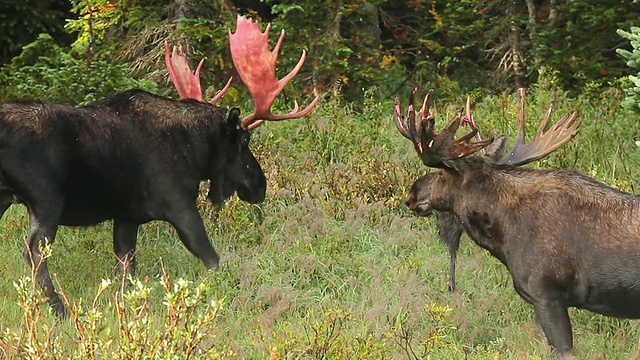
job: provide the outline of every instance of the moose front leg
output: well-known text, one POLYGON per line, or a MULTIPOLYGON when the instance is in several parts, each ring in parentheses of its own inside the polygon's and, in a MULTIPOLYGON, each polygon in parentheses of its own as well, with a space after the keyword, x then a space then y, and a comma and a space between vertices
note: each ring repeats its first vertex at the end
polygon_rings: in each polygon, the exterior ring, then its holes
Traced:
POLYGON ((6 211, 13 203, 17 203, 18 201, 15 197, 13 193, 7 190, 3 189, 1 182, 0 185, 0 220, 6 211))
POLYGON ((67 316, 67 311, 62 302, 54 287, 49 273, 46 259, 41 252, 42 247, 47 243, 51 245, 54 241, 57 230, 57 221, 60 212, 51 210, 47 211, 37 211, 29 208, 30 218, 30 222, 32 227, 27 249, 25 251, 25 258, 35 271, 35 276, 37 281, 42 288, 48 301, 56 316, 63 318, 67 316))
POLYGON ((534 308, 536 320, 541 327, 547 339, 555 354, 562 359, 574 359, 572 337, 572 333, 569 315, 567 306, 563 301, 546 299, 534 302, 534 308))
POLYGON ((120 220, 114 220, 113 229, 113 236, 114 252, 117 258, 118 263, 117 265, 119 273, 125 279, 130 275, 135 275, 135 252, 137 240, 137 235, 139 224, 120 220))
POLYGON ((180 239, 188 250, 197 257, 210 269, 217 269, 219 264, 219 257, 211 245, 202 220, 195 204, 192 206, 185 207, 180 210, 174 209, 167 220, 173 225, 177 232, 180 239))

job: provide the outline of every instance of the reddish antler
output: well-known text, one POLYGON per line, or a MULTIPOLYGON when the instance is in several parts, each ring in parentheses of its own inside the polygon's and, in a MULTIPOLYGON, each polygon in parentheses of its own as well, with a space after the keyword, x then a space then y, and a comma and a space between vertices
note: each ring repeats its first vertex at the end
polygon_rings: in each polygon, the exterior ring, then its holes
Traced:
POLYGON ((405 138, 411 140, 419 154, 423 154, 423 143, 422 139, 424 131, 424 135, 430 139, 424 139, 427 144, 438 134, 435 128, 435 118, 433 113, 429 107, 430 98, 432 94, 432 90, 428 91, 423 101, 423 105, 416 118, 414 102, 418 88, 416 86, 411 93, 407 113, 408 123, 405 125, 400 103, 398 98, 395 99, 395 122, 398 129, 405 138))
POLYGON ((540 159, 551 153, 570 140, 577 134, 580 124, 577 120, 577 112, 564 116, 546 132, 544 131, 550 121, 553 110, 553 105, 550 106, 542 122, 539 126, 536 134, 531 142, 525 144, 525 90, 521 88, 518 90, 520 98, 519 111, 518 134, 512 150, 499 160, 497 164, 523 165, 540 159))
MULTIPOLYGON (((203 96, 200 83, 199 75, 204 59, 200 61, 195 71, 193 73, 188 64, 186 57, 182 51, 174 47, 171 54, 168 43, 165 41, 165 62, 171 79, 181 99, 190 98, 205 102, 203 96)), ((231 76, 225 87, 216 94, 208 103, 214 104, 220 99, 229 87, 233 78, 231 76)))
POLYGON ((414 104, 417 87, 411 93, 407 114, 407 126, 405 120, 398 98, 395 102, 395 115, 396 125, 401 134, 413 142, 415 148, 425 165, 432 167, 444 167, 444 160, 451 160, 467 156, 478 151, 491 143, 493 138, 471 142, 471 139, 477 135, 478 130, 471 116, 469 101, 467 108, 467 115, 463 117, 457 116, 439 133, 435 130, 435 118, 428 105, 432 91, 428 92, 423 102, 423 106, 416 117, 414 104), (472 131, 458 139, 453 139, 458 128, 464 120, 472 126, 472 131))
POLYGON ((282 79, 276 80, 275 73, 277 56, 284 37, 284 29, 282 32, 273 50, 269 51, 268 42, 269 24, 263 34, 260 30, 259 24, 243 16, 238 16, 235 34, 229 31, 229 36, 232 58, 237 71, 245 85, 252 95, 255 107, 255 112, 243 118, 242 126, 248 129, 252 129, 260 125, 266 120, 280 120, 298 118, 308 114, 319 100, 318 96, 304 109, 299 111, 297 101, 294 105, 294 109, 289 114, 276 115, 272 113, 270 107, 285 86, 300 70, 304 62, 306 55, 305 51, 292 71, 282 79))

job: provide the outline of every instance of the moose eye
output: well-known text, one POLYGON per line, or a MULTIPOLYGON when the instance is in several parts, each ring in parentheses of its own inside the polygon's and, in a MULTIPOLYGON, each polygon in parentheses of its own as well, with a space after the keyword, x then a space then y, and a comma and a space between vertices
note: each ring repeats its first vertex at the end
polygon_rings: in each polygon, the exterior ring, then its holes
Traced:
POLYGON ((250 139, 250 137, 248 133, 240 133, 239 136, 239 144, 244 147, 248 146, 250 139))

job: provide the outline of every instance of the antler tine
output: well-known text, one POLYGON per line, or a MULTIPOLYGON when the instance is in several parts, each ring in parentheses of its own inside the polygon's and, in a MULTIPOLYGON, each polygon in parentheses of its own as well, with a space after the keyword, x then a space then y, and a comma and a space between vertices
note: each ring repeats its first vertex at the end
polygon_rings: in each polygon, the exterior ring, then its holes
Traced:
POLYGON ((444 162, 448 160, 453 160, 467 156, 482 149, 493 141, 493 138, 483 140, 471 141, 478 134, 478 129, 472 118, 470 110, 470 102, 467 103, 467 113, 466 117, 456 116, 439 134, 435 128, 435 118, 429 107, 430 98, 432 94, 432 89, 428 92, 423 101, 422 108, 416 115, 414 103, 418 88, 416 86, 410 95, 406 121, 403 115, 399 100, 395 99, 395 114, 396 126, 402 135, 413 143, 424 164, 431 167, 448 167, 444 162), (458 139, 454 139, 456 132, 460 125, 466 121, 471 125, 472 131, 458 139))
MULTIPOLYGON (((418 113, 419 115, 419 120, 416 120, 416 137, 420 136, 420 140, 422 141, 424 136, 430 137, 433 142, 432 137, 437 135, 438 133, 435 127, 435 116, 431 109, 429 105, 433 91, 434 90, 430 89, 425 96, 421 109, 418 113)), ((424 144, 428 145, 430 143, 425 140, 424 144)), ((417 92, 417 86, 415 90, 417 92)))
POLYGON ((210 104, 214 104, 223 96, 230 86, 232 82, 233 78, 234 77, 230 77, 226 84, 222 89, 218 91, 214 97, 210 100, 209 101, 210 104))
MULTIPOLYGON (((473 129, 478 129, 478 125, 477 124, 474 120, 472 115, 471 106, 471 102, 470 97, 467 97, 466 105, 465 110, 465 115, 461 120, 461 124, 464 125, 468 125, 473 129)), ((479 136, 477 139, 479 140, 479 136)))
MULTIPOLYGON (((204 102, 200 83, 199 74, 204 62, 204 58, 200 61, 195 71, 192 72, 188 64, 186 57, 182 51, 174 47, 172 53, 166 40, 164 44, 165 50, 165 61, 171 80, 175 87, 177 92, 181 99, 190 98, 204 102)), ((229 87, 232 81, 231 76, 224 88, 218 92, 214 98, 208 102, 214 104, 221 98, 229 87)))
MULTIPOLYGON (((464 117, 462 118, 461 123, 469 125, 472 129, 477 130, 478 130, 478 126, 476 122, 474 121, 471 109, 471 103, 470 96, 467 97, 466 106, 466 113, 464 117)), ((477 143, 478 142, 482 140, 479 131, 476 131, 474 136, 477 143)), ((482 150, 481 150, 484 155, 485 151, 483 148, 482 150)))
POLYGON ((400 102, 398 97, 396 97, 395 100, 394 104, 395 114, 395 123, 397 128, 402 135, 406 138, 412 141, 413 141, 413 139, 407 128, 404 124, 404 117, 402 113, 402 110, 400 102))
POLYGON ((306 115, 312 110, 319 100, 317 96, 305 109, 298 110, 297 104, 292 111, 286 114, 277 115, 272 113, 270 109, 272 104, 288 82, 299 72, 306 58, 306 51, 302 52, 300 59, 292 71, 280 80, 276 80, 275 72, 278 53, 284 38, 284 29, 282 32, 273 50, 269 51, 268 38, 270 24, 262 33, 258 23, 243 16, 237 16, 236 33, 229 30, 229 39, 233 61, 237 71, 246 87, 252 95, 256 111, 243 118, 241 125, 247 129, 252 129, 260 125, 266 120, 282 120, 302 117, 306 115))
MULTIPOLYGON (((430 128, 434 128, 434 122, 435 118, 433 113, 430 108, 429 104, 433 91, 434 90, 430 89, 425 96, 422 105, 420 112, 419 110, 420 119, 423 124, 428 123, 430 128)), ((415 87, 413 92, 417 92, 418 88, 419 87, 415 87)))
POLYGON ((519 98, 518 117, 518 132, 517 136, 518 140, 524 143, 525 141, 525 125, 526 121, 525 114, 525 88, 519 88, 518 91, 519 98))
POLYGON ((419 87, 414 87, 410 95, 408 108, 405 126, 405 118, 402 113, 400 102, 398 98, 395 99, 394 107, 395 109, 395 120, 396 126, 401 134, 406 138, 412 141, 417 152, 421 155, 425 147, 422 136, 423 132, 435 134, 435 118, 430 110, 429 105, 432 90, 428 91, 423 101, 421 109, 416 116, 415 103, 415 98, 419 87))
POLYGON ((553 113, 554 109, 554 105, 550 103, 550 105, 536 133, 535 137, 537 137, 541 136, 548 125, 550 121, 552 113, 553 113))
POLYGON ((459 115, 454 118, 434 141, 433 148, 436 149, 440 149, 442 160, 451 160, 468 156, 482 149, 492 143, 494 139, 493 137, 483 140, 478 140, 478 128, 473 126, 470 132, 455 140, 455 134, 460 125, 464 122, 464 117, 460 117, 459 115), (476 139, 476 141, 471 141, 472 139, 476 139))
POLYGON ((414 88, 410 95, 409 103, 407 113, 408 126, 409 132, 412 138, 412 142, 413 142, 418 153, 421 154, 423 153, 423 148, 420 135, 422 127, 420 121, 421 117, 419 115, 416 119, 415 100, 415 96, 418 90, 418 87, 414 87, 414 88))
POLYGON ((164 44, 165 50, 165 61, 169 74, 171 80, 175 87, 180 98, 192 98, 200 101, 204 101, 202 94, 199 75, 204 59, 201 60, 196 69, 193 73, 190 68, 183 52, 174 47, 172 53, 166 40, 164 44))
POLYGON ((455 116, 449 123, 439 134, 435 135, 432 132, 431 137, 425 130, 422 135, 422 143, 425 144, 423 153, 421 154, 421 159, 426 166, 440 168, 453 166, 446 162, 465 157, 474 153, 482 149, 493 141, 493 137, 480 141, 471 141, 477 133, 477 129, 472 129, 472 131, 458 139, 455 139, 455 134, 462 121, 462 116, 455 116))
POLYGON ((528 143, 525 142, 524 135, 524 90, 519 90, 520 97, 519 120, 519 126, 517 139, 511 151, 499 160, 497 164, 507 164, 517 166, 526 164, 541 159, 556 150, 574 137, 578 132, 580 124, 577 120, 578 114, 577 112, 565 115, 546 132, 545 129, 549 123, 553 112, 553 105, 550 106, 545 115, 543 120, 537 130, 535 137, 528 143))

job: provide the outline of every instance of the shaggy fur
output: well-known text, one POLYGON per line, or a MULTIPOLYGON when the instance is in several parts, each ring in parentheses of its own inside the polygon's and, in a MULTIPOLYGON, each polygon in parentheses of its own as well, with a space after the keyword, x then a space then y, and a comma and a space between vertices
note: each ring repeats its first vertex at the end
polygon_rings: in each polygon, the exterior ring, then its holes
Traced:
POLYGON ((473 240, 502 262, 511 274, 514 286, 519 295, 534 306, 536 318, 553 349, 564 358, 572 356, 572 333, 567 308, 571 306, 610 316, 628 318, 640 318, 640 235, 640 197, 619 191, 572 170, 539 170, 492 164, 478 157, 452 161, 437 173, 426 175, 417 180, 412 187, 407 202, 409 207, 419 213, 430 209, 453 213, 473 240))
MULTIPOLYGON (((211 180, 209 198, 216 203, 221 203, 235 192, 244 200, 254 203, 263 202, 267 183, 262 169, 249 149, 250 133, 239 127, 239 110, 222 108, 193 100, 173 100, 132 89, 92 105, 78 108, 32 101, 0 104, 0 216, 13 203, 23 203, 28 208, 31 224, 28 252, 36 264, 42 260, 38 247, 45 239, 54 240, 58 225, 87 226, 114 219, 113 241, 116 256, 122 261, 122 271, 133 272, 137 230, 140 225, 155 219, 172 223, 185 246, 209 268, 217 267, 219 259, 210 243, 196 205, 200 180, 211 180)), ((45 262, 39 266, 37 277, 57 315, 65 315, 65 309, 54 289, 45 262)))

